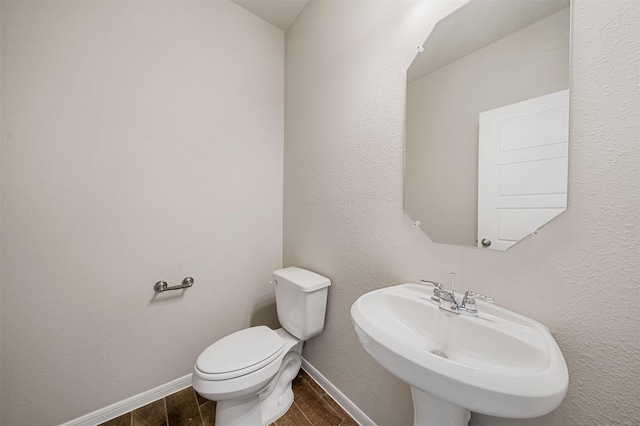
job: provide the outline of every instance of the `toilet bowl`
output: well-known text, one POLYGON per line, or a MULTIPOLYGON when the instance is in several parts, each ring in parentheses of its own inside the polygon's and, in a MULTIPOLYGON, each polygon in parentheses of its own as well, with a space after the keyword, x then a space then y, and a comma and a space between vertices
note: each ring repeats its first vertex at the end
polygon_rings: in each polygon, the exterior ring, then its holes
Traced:
POLYGON ((193 388, 203 397, 217 402, 215 424, 219 426, 268 425, 286 413, 293 402, 291 383, 300 369, 302 345, 304 341, 320 333, 323 328, 329 279, 301 268, 290 267, 273 272, 276 285, 276 304, 282 329, 273 330, 265 326, 252 327, 235 332, 215 342, 202 352, 195 363, 192 381, 193 388))

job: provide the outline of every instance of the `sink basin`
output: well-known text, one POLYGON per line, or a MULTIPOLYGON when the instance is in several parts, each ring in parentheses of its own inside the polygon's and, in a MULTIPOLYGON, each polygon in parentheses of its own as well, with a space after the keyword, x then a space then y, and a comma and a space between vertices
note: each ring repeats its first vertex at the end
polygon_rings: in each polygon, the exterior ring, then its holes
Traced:
POLYGON ((563 356, 557 344, 545 326, 533 320, 500 307, 479 301, 477 316, 449 313, 430 301, 432 288, 419 284, 401 284, 364 294, 352 305, 351 314, 359 340, 371 356, 386 369, 412 387, 416 424, 444 424, 444 419, 434 419, 434 411, 458 409, 458 413, 447 420, 447 424, 467 424, 470 411, 501 417, 526 418, 541 416, 555 409, 563 400, 568 384, 568 372, 563 356))

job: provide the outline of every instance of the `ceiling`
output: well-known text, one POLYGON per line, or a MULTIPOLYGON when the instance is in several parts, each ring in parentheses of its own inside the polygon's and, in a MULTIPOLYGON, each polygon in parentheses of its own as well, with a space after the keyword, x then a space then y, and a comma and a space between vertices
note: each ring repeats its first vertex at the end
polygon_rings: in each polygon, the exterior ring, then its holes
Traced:
POLYGON ((305 6, 309 0, 232 0, 233 2, 284 31, 289 28, 292 23, 305 6))

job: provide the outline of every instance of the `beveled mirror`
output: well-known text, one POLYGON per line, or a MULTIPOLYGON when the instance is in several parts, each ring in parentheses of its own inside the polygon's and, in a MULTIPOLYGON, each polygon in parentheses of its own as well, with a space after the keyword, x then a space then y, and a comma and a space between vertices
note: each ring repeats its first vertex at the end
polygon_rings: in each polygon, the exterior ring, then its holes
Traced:
POLYGON ((475 246, 497 250, 505 250, 532 233, 565 210, 567 203, 567 171, 568 155, 570 16, 569 0, 471 0, 436 24, 408 70, 405 155, 404 208, 434 242, 475 246))

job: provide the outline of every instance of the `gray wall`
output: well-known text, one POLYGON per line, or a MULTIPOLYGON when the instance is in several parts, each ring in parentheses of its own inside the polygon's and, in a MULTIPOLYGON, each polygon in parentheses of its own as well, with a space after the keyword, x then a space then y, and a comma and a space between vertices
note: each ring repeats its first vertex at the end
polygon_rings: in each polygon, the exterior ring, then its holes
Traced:
POLYGON ((1 424, 6 426, 57 424, 105 407, 190 373, 197 355, 219 337, 249 325, 254 313, 273 300, 273 289, 267 283, 282 261, 282 193, 284 33, 230 2, 72 2, 68 1, 2 2, 2 306, 1 424), (189 274, 196 279, 192 289, 154 296, 153 283, 164 279, 174 286, 189 274))
POLYGON ((640 253, 640 147, 639 38, 640 3, 636 1, 573 1, 572 99, 568 210, 541 230, 504 253, 432 243, 402 211, 403 146, 406 70, 433 24, 461 3, 448 1, 410 2, 349 2, 311 1, 286 34, 284 256, 285 265, 305 266, 332 279, 324 333, 306 344, 305 357, 381 426, 412 423, 410 389, 376 365, 361 347, 352 329, 349 308, 358 295, 377 288, 427 277, 446 282, 449 270, 457 272, 458 286, 495 296, 499 304, 540 321, 550 328, 566 358, 570 375, 570 389, 560 408, 543 418, 521 421, 473 415, 472 425, 576 425, 599 424, 634 425, 640 417, 639 345, 640 312, 636 306, 639 299, 640 253))
POLYGON ((410 83, 407 89, 407 117, 405 162, 405 208, 410 217, 421 222, 421 226, 432 241, 475 246, 477 237, 477 211, 479 114, 485 111, 566 89, 569 85, 569 7, 554 14, 410 83))

